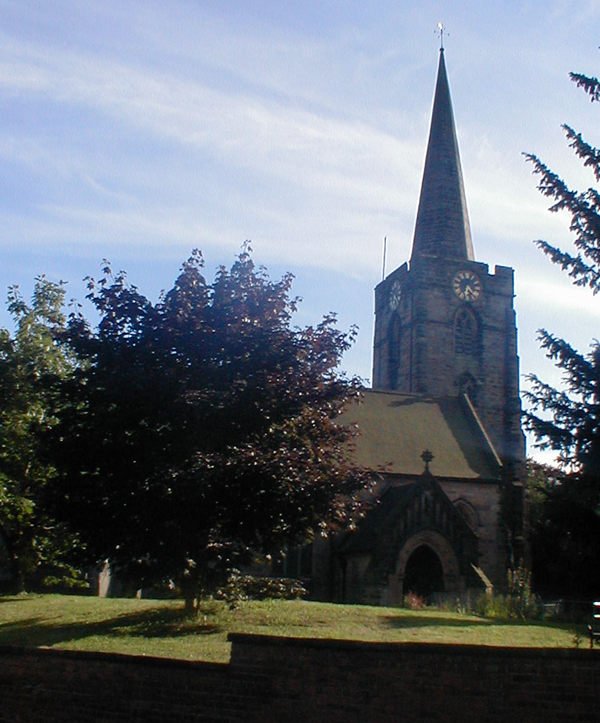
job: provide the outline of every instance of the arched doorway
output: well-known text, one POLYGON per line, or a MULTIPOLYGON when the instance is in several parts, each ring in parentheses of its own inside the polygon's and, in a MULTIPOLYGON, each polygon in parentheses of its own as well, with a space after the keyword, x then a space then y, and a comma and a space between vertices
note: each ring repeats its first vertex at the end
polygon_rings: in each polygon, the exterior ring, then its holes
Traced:
POLYGON ((403 588, 405 593, 412 592, 426 599, 436 592, 443 592, 445 588, 442 564, 437 554, 428 545, 421 545, 415 549, 406 563, 403 588))

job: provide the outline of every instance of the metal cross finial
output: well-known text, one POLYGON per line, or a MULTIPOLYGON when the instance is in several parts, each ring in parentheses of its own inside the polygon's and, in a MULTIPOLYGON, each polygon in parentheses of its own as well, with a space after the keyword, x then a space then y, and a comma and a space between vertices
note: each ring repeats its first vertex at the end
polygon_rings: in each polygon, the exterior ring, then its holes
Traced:
POLYGON ((429 468, 429 463, 434 459, 434 455, 432 453, 429 449, 425 449, 421 454, 421 458, 425 464, 425 471, 426 473, 430 471, 429 468))
POLYGON ((444 44, 443 40, 444 40, 445 25, 441 21, 437 23, 437 30, 436 34, 439 34, 440 40, 440 50, 443 51, 444 49, 444 44))

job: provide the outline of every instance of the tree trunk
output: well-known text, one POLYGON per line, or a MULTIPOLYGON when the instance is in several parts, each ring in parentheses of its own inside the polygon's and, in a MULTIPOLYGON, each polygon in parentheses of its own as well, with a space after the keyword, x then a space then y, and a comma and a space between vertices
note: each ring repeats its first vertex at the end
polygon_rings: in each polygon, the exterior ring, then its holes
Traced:
POLYGON ((199 575, 195 564, 190 559, 184 570, 181 581, 181 588, 184 599, 184 606, 185 614, 190 617, 197 617, 198 611, 199 575))
POLYGON ((198 613, 198 599, 193 593, 190 595, 185 594, 184 601, 184 609, 186 617, 197 617, 198 613))

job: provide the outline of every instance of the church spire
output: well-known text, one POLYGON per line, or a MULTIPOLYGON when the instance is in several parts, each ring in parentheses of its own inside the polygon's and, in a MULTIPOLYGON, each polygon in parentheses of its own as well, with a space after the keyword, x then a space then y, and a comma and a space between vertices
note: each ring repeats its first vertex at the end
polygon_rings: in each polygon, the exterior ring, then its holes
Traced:
POLYGON ((474 256, 457 140, 450 94, 444 59, 444 49, 441 47, 429 138, 415 228, 411 261, 424 257, 473 260, 474 256))

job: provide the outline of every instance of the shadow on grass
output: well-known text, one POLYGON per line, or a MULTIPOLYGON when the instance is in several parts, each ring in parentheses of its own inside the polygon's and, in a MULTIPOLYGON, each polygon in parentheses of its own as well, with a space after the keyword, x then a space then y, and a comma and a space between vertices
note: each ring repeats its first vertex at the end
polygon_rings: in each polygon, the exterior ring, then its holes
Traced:
POLYGON ((146 638, 175 638, 198 635, 211 635, 221 632, 222 628, 219 624, 206 621, 202 618, 192 620, 184 616, 182 610, 173 610, 155 609, 120 615, 101 621, 88 622, 56 623, 44 619, 39 616, 8 623, 0 624, 0 644, 27 646, 51 646, 95 636, 104 636, 108 638, 141 637, 146 638))
MULTIPOLYGON (((473 616, 463 619, 444 616, 441 612, 440 615, 390 616, 383 619, 388 627, 399 629, 406 629, 432 626, 439 627, 456 628, 475 627, 479 628, 493 626, 519 626, 552 628, 574 632, 578 628, 575 624, 550 621, 513 618, 474 618, 473 616)), ((580 626, 583 631, 585 626, 580 626)))
POLYGON ((34 599, 25 595, 21 596, 22 595, 6 595, 0 594, 0 603, 7 602, 13 603, 18 602, 28 601, 34 599))
POLYGON ((383 619, 388 627, 395 628, 404 629, 435 626, 436 627, 459 627, 463 628, 468 626, 483 627, 494 625, 508 624, 515 621, 500 621, 482 618, 480 619, 474 619, 471 617, 463 619, 445 616, 441 613, 438 615, 433 615, 389 616, 383 619))

